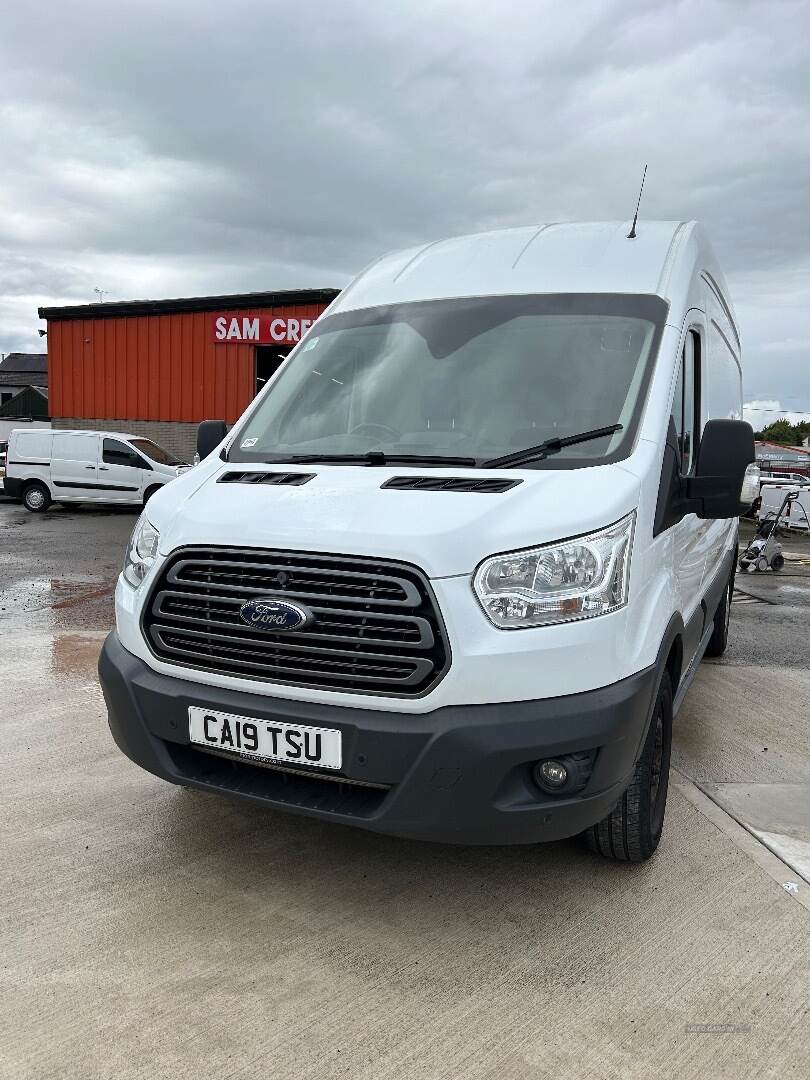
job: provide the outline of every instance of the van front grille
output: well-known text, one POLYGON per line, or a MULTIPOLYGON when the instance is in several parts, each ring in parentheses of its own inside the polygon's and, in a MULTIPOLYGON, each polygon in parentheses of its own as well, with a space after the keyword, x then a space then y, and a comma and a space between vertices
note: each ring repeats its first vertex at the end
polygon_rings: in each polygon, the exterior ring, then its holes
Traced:
POLYGON ((299 686, 407 697, 421 696, 433 687, 448 668, 449 654, 445 632, 428 582, 417 568, 404 564, 357 557, 233 548, 187 548, 176 552, 164 566, 143 613, 143 631, 154 654, 166 662, 240 677, 299 686), (262 598, 295 601, 307 606, 315 620, 301 630, 280 632, 245 624, 239 612, 247 600, 262 598))
POLYGON ((274 769, 242 758, 221 757, 198 747, 167 742, 165 746, 174 764, 185 779, 208 785, 239 795, 246 795, 288 805, 351 817, 370 817, 379 809, 391 789, 388 785, 361 785, 341 777, 327 777, 319 774, 274 769))

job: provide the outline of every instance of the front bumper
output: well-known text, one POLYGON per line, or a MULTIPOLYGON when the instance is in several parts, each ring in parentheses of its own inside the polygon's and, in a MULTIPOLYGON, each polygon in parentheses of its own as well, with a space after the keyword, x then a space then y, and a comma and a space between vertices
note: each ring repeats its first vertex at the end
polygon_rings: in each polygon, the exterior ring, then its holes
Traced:
POLYGON ((98 667, 113 736, 120 749, 138 765, 169 782, 236 795, 279 809, 399 836, 457 843, 500 844, 555 840, 574 835, 605 817, 628 785, 647 727, 657 674, 653 667, 610 686, 564 697, 498 704, 446 706, 421 715, 280 699, 192 682, 159 673, 125 649, 113 631, 104 644, 98 667), (321 770, 291 772, 211 755, 188 743, 188 707, 192 705, 268 720, 341 729, 345 767, 338 777, 327 778, 321 770), (532 783, 531 767, 538 759, 581 750, 596 750, 594 768, 582 793, 572 796, 546 796, 532 783))

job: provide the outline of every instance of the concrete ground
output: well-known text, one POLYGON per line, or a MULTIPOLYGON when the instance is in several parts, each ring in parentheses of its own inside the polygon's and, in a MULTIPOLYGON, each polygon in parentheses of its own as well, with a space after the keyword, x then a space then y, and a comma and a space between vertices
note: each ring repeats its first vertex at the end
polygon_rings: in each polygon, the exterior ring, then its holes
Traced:
MULTIPOLYGON (((16 1078, 277 1080, 334 1077, 516 1080, 531 1077, 804 1077, 810 1074, 810 889, 803 878, 810 778, 810 556, 791 559, 782 574, 742 578, 726 658, 704 664, 678 718, 667 824, 658 855, 641 867, 608 863, 569 842, 533 848, 463 849, 387 839, 171 787, 137 769, 117 751, 108 733, 94 662, 112 618, 111 592, 134 513, 59 509, 36 517, 0 498, 0 625, 2 629, 0 812, 2 867, 0 922, 0 1077, 16 1078)), ((810 552, 810 543, 796 540, 792 550, 810 552)))

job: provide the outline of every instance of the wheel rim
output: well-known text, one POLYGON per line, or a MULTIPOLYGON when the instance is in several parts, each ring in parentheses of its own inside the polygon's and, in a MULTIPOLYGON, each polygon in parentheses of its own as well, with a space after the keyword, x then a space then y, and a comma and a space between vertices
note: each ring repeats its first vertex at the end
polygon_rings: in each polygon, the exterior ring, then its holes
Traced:
POLYGON ((26 504, 33 509, 40 509, 44 503, 44 496, 41 490, 37 489, 31 489, 26 494, 26 504))

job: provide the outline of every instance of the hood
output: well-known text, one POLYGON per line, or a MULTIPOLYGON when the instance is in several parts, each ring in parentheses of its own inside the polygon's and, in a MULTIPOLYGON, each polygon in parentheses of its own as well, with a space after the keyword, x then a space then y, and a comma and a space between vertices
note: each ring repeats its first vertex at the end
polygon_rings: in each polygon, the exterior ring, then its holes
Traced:
POLYGON ((149 505, 149 517, 161 533, 160 550, 164 554, 187 545, 243 546, 378 557, 414 563, 432 578, 470 574, 485 556, 550 542, 604 527, 638 506, 639 479, 616 464, 560 471, 448 469, 348 466, 241 466, 204 463, 156 494, 149 505), (400 476, 484 478, 521 481, 503 493, 489 493, 382 488, 384 481, 400 476), (311 473, 314 479, 292 487, 216 482, 223 473, 247 468, 251 471, 311 473))
MULTIPOLYGON (((181 474, 178 471, 178 466, 173 465, 169 465, 149 459, 153 471, 161 475, 166 475, 174 477, 181 474)), ((183 471, 191 466, 184 466, 182 470, 183 471)))

